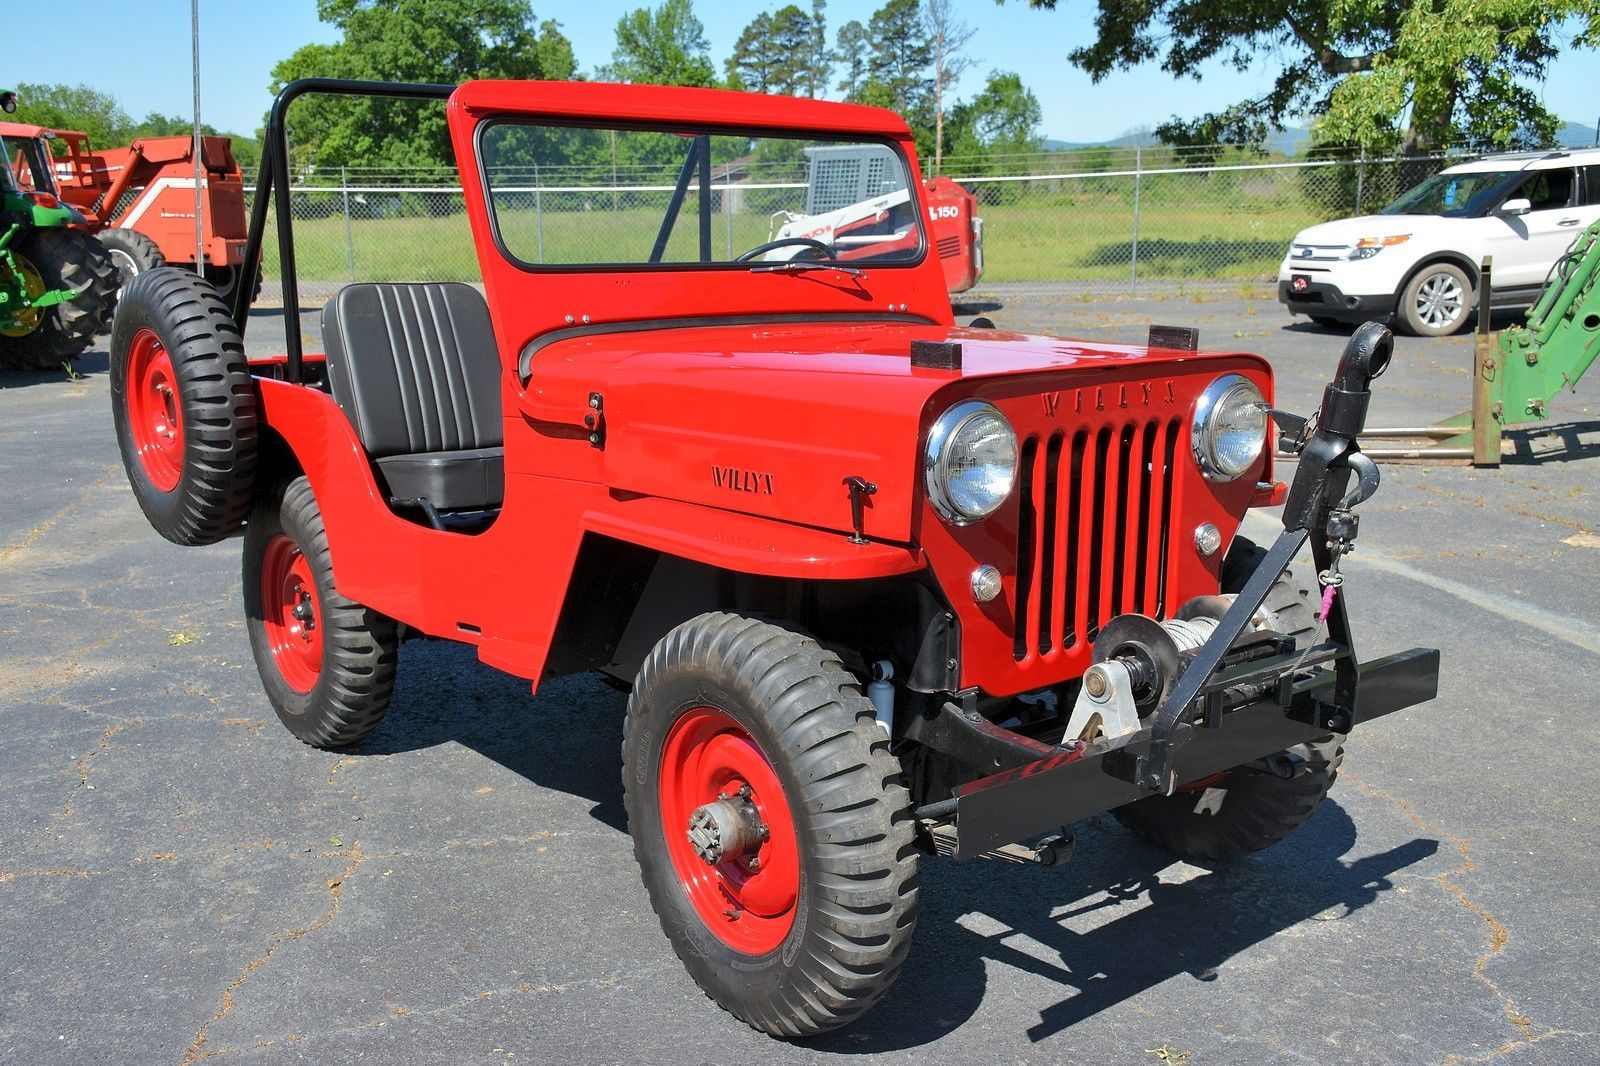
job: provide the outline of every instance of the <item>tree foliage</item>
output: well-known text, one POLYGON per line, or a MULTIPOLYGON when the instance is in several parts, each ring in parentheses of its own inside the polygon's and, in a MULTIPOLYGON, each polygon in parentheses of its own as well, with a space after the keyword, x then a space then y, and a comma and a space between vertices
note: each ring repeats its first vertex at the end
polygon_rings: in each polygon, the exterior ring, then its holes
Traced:
POLYGON ((950 155, 967 159, 989 155, 1008 155, 1042 151, 1043 139, 1037 131, 1042 117, 1039 102, 1033 92, 1025 87, 1019 75, 1003 71, 995 71, 990 74, 982 91, 970 101, 959 103, 954 107, 946 125, 950 141, 950 155))
MULTIPOLYGON (((568 79, 577 72, 571 46, 553 20, 537 24, 527 0, 318 0, 318 18, 342 30, 338 43, 304 45, 273 69, 273 93, 293 79, 315 76, 453 84, 469 78, 568 79)), ((443 108, 436 102, 319 96, 302 97, 290 111, 290 136, 294 163, 336 167, 345 164, 402 168, 446 166, 453 160, 443 108)))
POLYGON ((814 61, 815 38, 813 16, 793 3, 771 14, 763 12, 744 28, 726 64, 729 88, 782 95, 810 95, 816 80, 814 61))
POLYGON ((711 62, 703 25, 693 12, 691 0, 663 0, 659 7, 634 9, 621 17, 616 28, 616 43, 611 65, 602 72, 607 77, 632 83, 695 86, 712 86, 715 82, 715 71, 711 62))
MULTIPOLYGON (((1570 25, 1578 25, 1572 44, 1593 48, 1600 38, 1600 4, 1593 0, 1211 0, 1098 0, 1095 42, 1071 52, 1068 58, 1098 82, 1111 72, 1153 62, 1176 77, 1199 77, 1202 65, 1216 60, 1246 71, 1265 61, 1281 63, 1282 70, 1266 93, 1196 119, 1174 118, 1156 131, 1171 144, 1260 143, 1271 127, 1303 113, 1317 114, 1319 140, 1416 153, 1458 146, 1495 150, 1549 141, 1558 124, 1533 89, 1570 25)), ((1032 7, 1054 8, 1057 0, 1029 0, 1032 7)))
MULTIPOLYGON (((153 112, 138 120, 131 118, 111 95, 85 85, 43 84, 24 83, 17 86, 19 105, 15 120, 54 129, 83 131, 88 134, 92 148, 106 148, 128 144, 140 137, 192 135, 192 118, 177 116, 166 116, 153 112)), ((252 167, 260 160, 259 143, 254 138, 238 134, 222 134, 232 138, 232 151, 241 166, 252 167)), ((202 134, 217 135, 221 132, 209 124, 202 123, 202 134)), ((65 143, 58 142, 55 147, 57 154, 65 154, 65 143)))

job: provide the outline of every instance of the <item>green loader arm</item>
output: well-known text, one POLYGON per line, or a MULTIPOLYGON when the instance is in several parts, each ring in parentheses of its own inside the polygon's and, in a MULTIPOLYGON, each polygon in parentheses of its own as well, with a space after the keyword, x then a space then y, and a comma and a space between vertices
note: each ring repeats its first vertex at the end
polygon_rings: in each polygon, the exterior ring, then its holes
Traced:
POLYGON ((1554 277, 1536 305, 1527 314, 1527 325, 1507 328, 1499 337, 1499 371, 1493 388, 1497 394, 1494 415, 1504 426, 1548 417, 1548 402, 1563 388, 1573 389, 1600 352, 1600 221, 1580 233, 1571 252, 1558 262, 1554 277))

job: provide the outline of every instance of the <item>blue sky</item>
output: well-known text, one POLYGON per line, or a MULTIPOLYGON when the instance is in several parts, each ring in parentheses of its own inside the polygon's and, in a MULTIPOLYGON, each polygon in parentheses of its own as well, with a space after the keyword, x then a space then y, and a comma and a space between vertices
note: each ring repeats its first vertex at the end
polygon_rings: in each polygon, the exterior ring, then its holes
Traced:
MULTIPOLYGON (((1275 64, 1242 74, 1218 64, 1200 83, 1174 80, 1153 66, 1110 77, 1097 86, 1064 59, 1070 49, 1092 38, 1092 6, 1088 0, 1059 0, 1058 11, 1033 11, 1021 0, 997 5, 990 0, 956 0, 958 15, 979 29, 968 50, 979 61, 957 89, 961 97, 976 92, 992 68, 1017 71, 1042 102, 1044 135, 1065 141, 1097 141, 1161 122, 1175 113, 1187 117, 1219 108, 1265 89, 1276 73, 1275 64)), ((190 113, 189 0, 80 0, 72 9, 75 22, 94 31, 72 35, 71 46, 9 50, 0 81, 83 83, 113 94, 130 115, 190 113)), ((332 28, 317 22, 314 0, 280 0, 269 4, 240 0, 201 0, 202 86, 204 119, 219 128, 254 132, 267 108, 271 68, 303 43, 336 39, 332 28)), ((534 2, 536 17, 560 20, 584 70, 609 60, 617 18, 647 0, 586 0, 585 4, 534 2)), ((1547 106, 1567 120, 1593 125, 1600 108, 1591 88, 1600 80, 1600 52, 1563 51, 1541 89, 1547 106)), ((786 0, 699 0, 695 7, 706 27, 714 60, 720 65, 743 26, 757 13, 781 6, 786 0)), ((831 32, 852 18, 865 22, 879 3, 831 0, 827 13, 831 32)))

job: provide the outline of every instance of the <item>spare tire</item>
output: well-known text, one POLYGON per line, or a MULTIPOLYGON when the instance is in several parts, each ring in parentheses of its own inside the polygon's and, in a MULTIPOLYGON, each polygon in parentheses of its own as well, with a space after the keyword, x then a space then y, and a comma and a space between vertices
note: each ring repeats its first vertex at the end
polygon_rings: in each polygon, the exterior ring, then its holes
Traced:
POLYGON ((126 285, 112 331, 109 384, 118 443, 134 496, 152 526, 168 540, 189 546, 218 542, 240 528, 252 504, 257 452, 258 396, 247 365, 239 330, 213 287, 190 271, 163 266, 136 274, 126 285))

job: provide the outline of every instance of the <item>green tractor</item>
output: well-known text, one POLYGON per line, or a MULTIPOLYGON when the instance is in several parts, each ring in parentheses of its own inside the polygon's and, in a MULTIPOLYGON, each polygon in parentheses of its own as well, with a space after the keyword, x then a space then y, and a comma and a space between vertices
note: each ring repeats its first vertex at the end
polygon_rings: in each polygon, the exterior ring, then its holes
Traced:
MULTIPOLYGON (((114 311, 118 285, 117 269, 96 238, 72 225, 82 217, 55 196, 52 163, 46 141, 35 128, 0 121, 0 143, 5 153, 0 162, 0 369, 29 370, 59 368, 82 353, 97 334, 108 329, 114 311)), ((0 90, 0 111, 15 111, 16 93, 0 90)))

